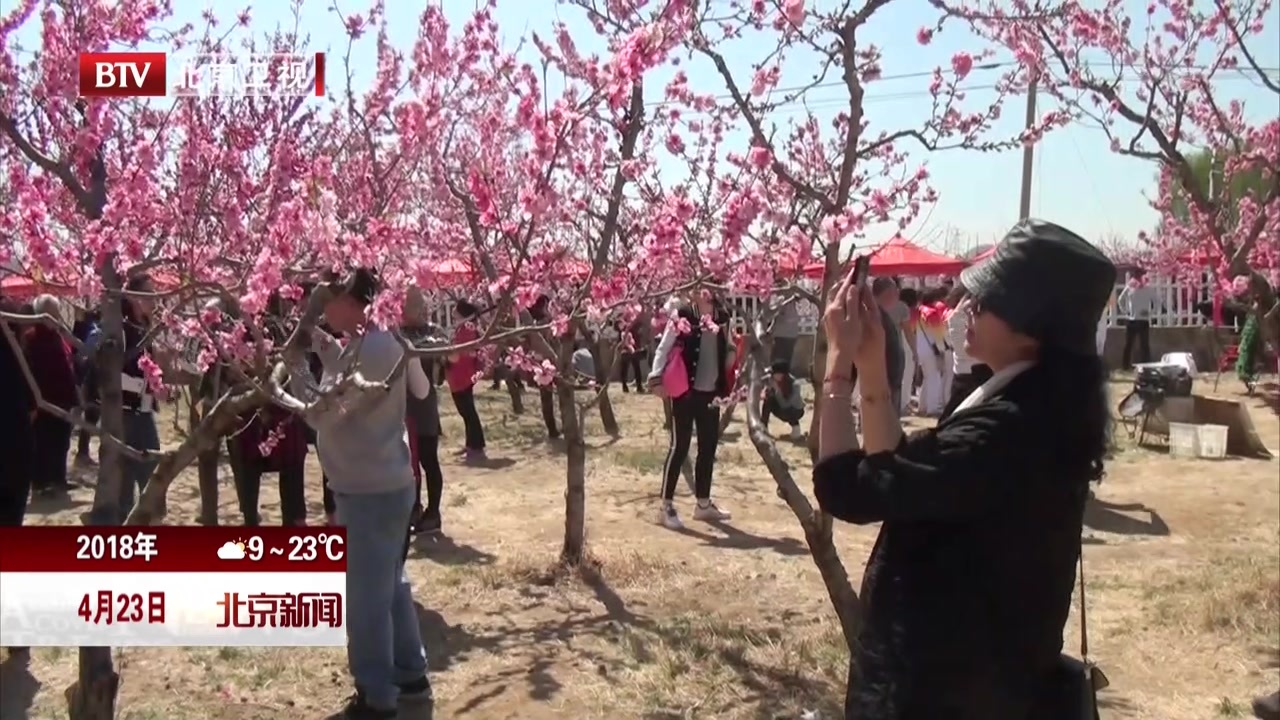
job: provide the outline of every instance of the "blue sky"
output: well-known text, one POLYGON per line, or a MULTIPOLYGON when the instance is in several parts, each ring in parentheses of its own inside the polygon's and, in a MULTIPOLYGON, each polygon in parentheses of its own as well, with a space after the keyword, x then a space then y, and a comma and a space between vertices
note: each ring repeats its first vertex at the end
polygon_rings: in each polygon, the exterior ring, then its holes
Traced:
MULTIPOLYGON (((1144 196, 1153 191, 1155 170, 1149 163, 1112 154, 1101 131, 1080 124, 1052 133, 1036 147, 1032 200, 1032 215, 1059 222, 1094 240, 1109 235, 1129 238, 1152 227, 1156 218, 1144 196)), ((994 240, 1017 219, 1022 152, 984 153, 963 150, 929 153, 913 152, 913 161, 926 161, 941 199, 905 232, 923 245, 954 250, 994 240)), ((878 45, 884 50, 884 76, 926 73, 936 66, 948 67, 955 51, 977 52, 985 45, 958 24, 951 24, 926 47, 915 41, 917 28, 935 23, 937 15, 922 1, 900 0, 879 11, 860 36, 861 43, 878 45)), ((549 0, 501 0, 497 17, 510 46, 529 31, 547 34, 557 18, 567 23, 583 51, 603 51, 579 10, 549 0)), ((881 80, 868 86, 866 111, 873 128, 895 129, 916 125, 929 115, 928 76, 881 80)), ((300 26, 311 36, 311 50, 327 50, 329 82, 338 81, 346 35, 328 0, 307 1, 300 26)), ((1247 115, 1259 122, 1280 113, 1276 97, 1248 78, 1236 77, 1218 82, 1219 97, 1243 100, 1247 115)), ((406 50, 413 44, 423 0, 386 0, 395 20, 390 28, 392 44, 406 50)), ((770 48, 749 38, 722 48, 731 67, 739 67, 740 83, 749 84, 752 63, 770 48)), ((293 26, 289 2, 276 0, 252 4, 253 30, 263 32, 278 24, 293 26)), ((971 88, 966 108, 983 108, 995 95, 988 87, 998 78, 999 70, 974 71, 961 86, 971 88)), ((723 92, 719 76, 706 62, 681 63, 696 91, 723 92)), ((357 88, 367 84, 374 71, 372 37, 359 42, 352 62, 357 88)), ((787 62, 780 87, 806 82, 817 67, 813 57, 796 55, 787 62)), ((1022 126, 1025 100, 1016 97, 1006 105, 994 136, 1010 136, 1022 126)), ((841 87, 816 89, 810 97, 820 116, 831 114, 844 97, 841 87)), ((1258 39, 1250 47, 1261 66, 1280 67, 1280 46, 1258 39)), ((451 23, 460 24, 474 6, 474 0, 442 0, 451 23)), ((218 0, 213 5, 219 17, 229 21, 246 3, 218 0)), ((655 97, 674 69, 664 67, 655 71, 648 97, 655 97)), ((1280 36, 1280 6, 1273 6, 1268 17, 1268 37, 1280 36)), ((366 11, 364 0, 336 0, 342 14, 366 11)), ((34 28, 24 28, 18 38, 30 50, 39 42, 34 28)), ((1145 3, 1132 1, 1135 27, 1145 23, 1145 3)), ((178 19, 200 23, 194 2, 178 19)), ((796 108, 775 115, 779 125, 799 116, 796 108)), ((889 234, 889 227, 871 234, 889 234)))

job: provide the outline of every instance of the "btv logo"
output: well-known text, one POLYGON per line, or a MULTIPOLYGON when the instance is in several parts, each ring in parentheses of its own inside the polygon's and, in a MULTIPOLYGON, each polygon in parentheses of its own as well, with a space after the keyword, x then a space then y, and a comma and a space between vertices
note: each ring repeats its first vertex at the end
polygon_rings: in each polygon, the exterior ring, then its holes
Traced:
POLYGON ((82 96, 91 97, 162 97, 167 94, 166 71, 167 59, 165 53, 149 52, 104 52, 100 53, 81 53, 79 57, 79 91, 82 96))

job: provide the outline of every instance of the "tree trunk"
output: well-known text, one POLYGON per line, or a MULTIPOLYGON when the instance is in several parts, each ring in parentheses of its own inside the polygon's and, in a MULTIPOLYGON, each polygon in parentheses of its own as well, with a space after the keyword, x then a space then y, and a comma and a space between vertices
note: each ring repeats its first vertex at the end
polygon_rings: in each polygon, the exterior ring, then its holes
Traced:
POLYGON ((218 517, 219 499, 219 478, 220 450, 216 443, 214 449, 201 452, 197 459, 201 510, 198 523, 205 526, 216 526, 220 523, 218 517))
POLYGON ((600 396, 598 400, 599 411, 603 428, 607 434, 617 438, 620 434, 620 427, 615 415, 608 392, 616 351, 616 346, 607 349, 603 342, 597 340, 589 343, 589 349, 592 356, 596 374, 596 380, 600 396))
MULTIPOLYGON (((219 497, 219 483, 220 443, 215 443, 212 449, 200 452, 197 459, 201 510, 199 520, 199 524, 207 526, 216 526, 220 523, 218 519, 219 497)), ((198 401, 193 397, 189 427, 187 434, 188 439, 195 436, 203 419, 209 416, 213 406, 212 399, 204 398, 198 401)))
MULTIPOLYGON (((1256 271, 1250 271, 1250 289, 1256 300, 1259 314, 1259 323, 1264 341, 1268 342, 1276 353, 1280 355, 1280 302, 1269 280, 1256 271)), ((1262 370, 1264 372, 1277 372, 1277 367, 1269 367, 1262 370)))
MULTIPOLYGON (((121 301, 109 293, 122 287, 121 279, 114 268, 114 256, 109 256, 102 269, 104 292, 100 303, 102 336, 95 353, 95 368, 99 376, 100 414, 100 429, 102 433, 127 441, 124 431, 123 399, 121 385, 125 350, 121 301)), ((92 510, 89 515, 90 524, 99 525, 119 524, 120 520, 129 509, 119 507, 123 472, 123 457, 117 448, 109 443, 101 443, 99 450, 99 469, 92 510)))
POLYGON ((67 689, 65 694, 68 705, 68 716, 70 720, 115 720, 115 705, 119 684, 119 676, 114 670, 110 647, 80 647, 79 652, 79 673, 77 682, 67 689))
MULTIPOLYGON (((585 554, 585 444, 581 417, 578 411, 573 382, 563 382, 562 378, 557 380, 556 391, 561 411, 562 430, 566 451, 565 531, 560 561, 571 566, 578 566, 585 554)), ((560 362, 562 368, 572 368, 572 346, 566 339, 560 339, 560 362)))
POLYGON ((732 401, 724 407, 720 414, 719 427, 719 433, 722 437, 727 431, 732 421, 738 403, 736 401, 732 401))
POLYGON ((818 442, 820 422, 820 412, 824 399, 822 391, 825 375, 827 348, 827 342, 824 330, 820 322, 814 334, 812 357, 810 368, 810 375, 815 392, 813 413, 810 422, 809 432, 806 444, 813 462, 816 462, 818 455, 818 442))
MULTIPOLYGON (((778 451, 776 443, 766 432, 760 419, 760 405, 748 401, 746 410, 749 436, 777 485, 777 493, 786 503, 802 526, 809 549, 840 622, 846 643, 852 652, 861 624, 861 604, 833 542, 831 517, 814 506, 796 484, 790 473, 789 467, 778 451)), ((828 345, 824 329, 820 320, 814 335, 810 374, 816 392, 807 445, 813 462, 817 462, 821 412, 828 345)), ((748 382, 747 399, 759 397, 762 390, 762 372, 767 363, 760 337, 763 328, 756 325, 748 338, 749 358, 745 366, 748 382)), ((823 286, 819 299, 826 299, 838 275, 837 247, 829 247, 827 251, 823 286)))
POLYGON ((515 376, 515 371, 508 369, 509 375, 505 380, 505 384, 509 394, 512 404, 513 414, 518 416, 523 415, 525 409, 523 401, 523 391, 515 376))
POLYGON ((733 420, 734 414, 739 403, 737 398, 741 397, 741 392, 745 385, 750 382, 744 383, 744 379, 746 371, 746 358, 741 358, 738 362, 739 369, 734 381, 734 386, 731 393, 732 399, 721 412, 719 426, 719 433, 722 437, 733 420))
POLYGON ((253 391, 249 391, 239 395, 225 394, 202 419, 198 428, 174 451, 163 456, 125 522, 129 525, 151 525, 159 522, 168 488, 181 471, 197 460, 202 453, 216 452, 221 439, 239 426, 243 414, 267 404, 268 398, 253 391))
MULTIPOLYGON (((781 456, 773 439, 768 436, 760 420, 758 404, 747 403, 748 434, 777 485, 777 493, 786 503, 801 524, 809 548, 840 622, 847 645, 852 649, 860 628, 860 601, 852 586, 847 572, 834 545, 832 534, 832 518, 813 506, 796 484, 785 461, 781 456)), ((752 356, 747 365, 750 379, 748 397, 758 397, 762 389, 760 372, 762 349, 754 338, 752 356)), ((814 422, 815 434, 818 425, 814 422)))
MULTIPOLYGON (((123 426, 124 421, 121 382, 125 351, 121 299, 111 291, 119 291, 124 283, 115 268, 115 257, 113 253, 105 259, 99 271, 104 289, 101 299, 102 338, 95 354, 95 368, 99 375, 100 411, 100 431, 128 442, 123 426)), ((119 677, 114 670, 110 647, 80 647, 78 680, 66 692, 70 720, 114 720, 119 677)), ((119 525, 128 509, 120 507, 120 492, 123 479, 123 456, 113 443, 100 443, 98 478, 92 510, 84 517, 87 525, 119 525)))

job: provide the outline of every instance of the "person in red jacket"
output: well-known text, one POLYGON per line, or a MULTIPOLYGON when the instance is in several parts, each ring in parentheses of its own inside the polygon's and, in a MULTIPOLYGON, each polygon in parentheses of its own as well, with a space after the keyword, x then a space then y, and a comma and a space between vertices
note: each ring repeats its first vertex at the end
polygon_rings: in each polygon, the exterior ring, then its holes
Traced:
MULTIPOLYGON (((483 424, 476 407, 474 392, 474 379, 479 367, 474 350, 469 350, 449 356, 446 379, 457 410, 464 423, 465 433, 465 443, 459 454, 469 462, 483 462, 486 458, 486 446, 483 424)), ((480 337, 475 324, 479 313, 473 304, 461 299, 454 306, 459 320, 452 341, 458 345, 468 343, 480 337)))
POLYGON ((744 363, 746 344, 746 335, 743 327, 737 327, 732 332, 732 340, 734 347, 734 358, 727 374, 728 385, 731 389, 736 388, 738 373, 739 369, 744 363))
MULTIPOLYGON (((42 397, 46 401, 69 412, 79 404, 73 350, 57 329, 44 324, 37 324, 29 327, 25 335, 26 356, 42 397)), ((65 420, 45 412, 39 412, 34 422, 35 448, 34 465, 32 469, 32 491, 39 493, 65 493, 69 487, 67 473, 72 427, 65 420)), ((33 302, 33 313, 61 318, 61 303, 52 295, 42 295, 33 302)))

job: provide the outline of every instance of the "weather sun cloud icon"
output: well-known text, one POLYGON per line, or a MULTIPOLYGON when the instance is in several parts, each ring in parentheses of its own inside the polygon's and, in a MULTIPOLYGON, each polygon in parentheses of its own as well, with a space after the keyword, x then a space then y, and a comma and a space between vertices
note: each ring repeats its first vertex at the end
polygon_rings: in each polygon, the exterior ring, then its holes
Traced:
POLYGON ((224 560, 243 560, 246 556, 244 542, 235 542, 227 541, 217 550, 217 558, 224 560))

